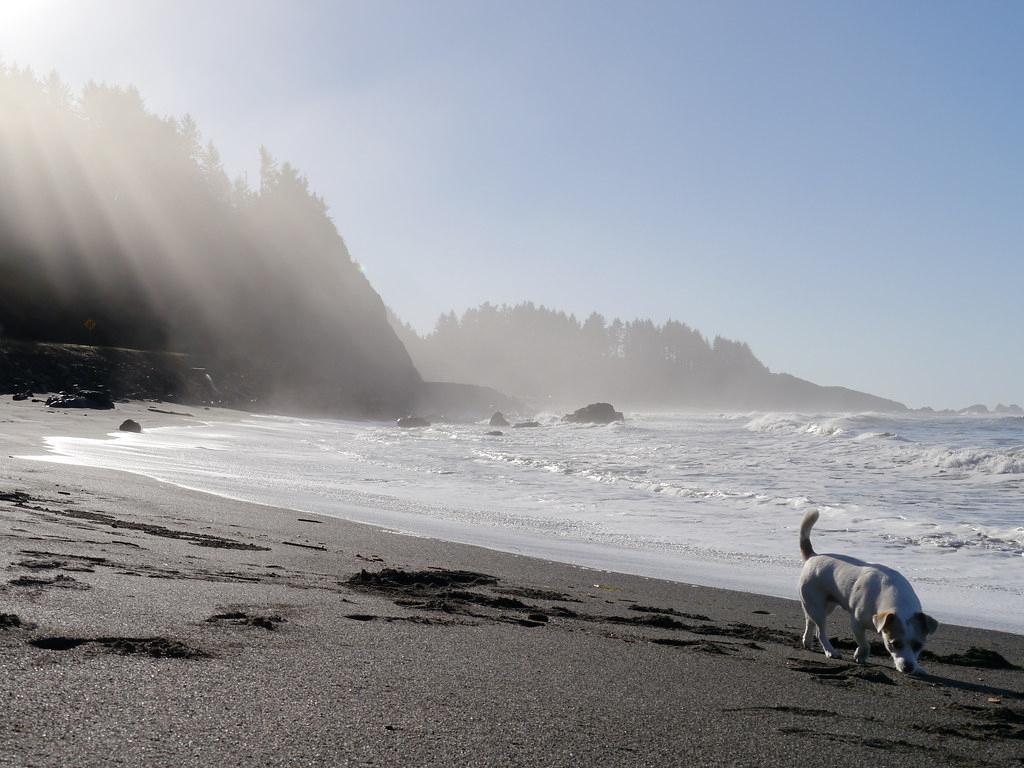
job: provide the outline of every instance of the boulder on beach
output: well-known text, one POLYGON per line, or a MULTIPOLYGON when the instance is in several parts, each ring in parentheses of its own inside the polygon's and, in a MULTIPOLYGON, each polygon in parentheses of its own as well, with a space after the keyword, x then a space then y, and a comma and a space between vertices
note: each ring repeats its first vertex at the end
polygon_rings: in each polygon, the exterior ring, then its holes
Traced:
POLYGON ((414 416, 408 416, 397 419, 396 423, 398 427, 405 429, 431 426, 431 422, 422 417, 414 416))
POLYGON ((509 426, 509 422, 500 411, 496 411, 490 418, 489 425, 493 427, 505 427, 509 426))
POLYGON ((513 428, 530 428, 539 427, 540 423, 536 421, 523 421, 525 422, 520 422, 513 425, 513 428))
POLYGON ((109 410, 115 407, 113 402, 107 393, 90 390, 79 390, 73 393, 63 392, 49 397, 46 401, 47 406, 53 408, 71 408, 86 409, 109 410))
POLYGON ((136 433, 140 433, 143 431, 141 425, 133 419, 125 419, 119 427, 119 431, 136 433))
POLYGON ((618 421, 625 421, 622 412, 615 411, 611 404, 602 402, 590 404, 577 410, 571 414, 567 414, 563 417, 563 421, 571 423, 583 423, 606 424, 618 421))

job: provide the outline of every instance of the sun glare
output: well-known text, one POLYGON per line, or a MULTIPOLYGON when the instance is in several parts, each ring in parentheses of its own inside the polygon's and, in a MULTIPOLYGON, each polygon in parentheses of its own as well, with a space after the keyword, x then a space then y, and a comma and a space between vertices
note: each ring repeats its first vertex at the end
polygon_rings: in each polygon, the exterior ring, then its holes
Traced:
POLYGON ((47 53, 57 46, 64 30, 75 26, 74 18, 79 17, 85 4, 73 2, 60 3, 53 0, 0 0, 0 61, 9 64, 27 65, 50 70, 54 58, 47 53))

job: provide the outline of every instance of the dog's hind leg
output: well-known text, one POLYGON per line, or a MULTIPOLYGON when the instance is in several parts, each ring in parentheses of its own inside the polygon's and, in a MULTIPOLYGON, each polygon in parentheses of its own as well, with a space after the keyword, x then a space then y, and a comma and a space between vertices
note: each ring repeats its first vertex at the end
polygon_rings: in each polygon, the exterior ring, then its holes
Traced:
POLYGON ((816 594, 814 589, 802 589, 801 594, 806 620, 805 630, 803 638, 804 648, 810 644, 810 634, 812 626, 826 657, 838 659, 842 658, 841 653, 833 647, 827 635, 826 620, 828 614, 835 604, 829 604, 825 598, 816 594))
POLYGON ((810 616, 805 613, 805 627, 801 642, 803 648, 809 650, 812 648, 813 638, 815 635, 815 625, 810 616))

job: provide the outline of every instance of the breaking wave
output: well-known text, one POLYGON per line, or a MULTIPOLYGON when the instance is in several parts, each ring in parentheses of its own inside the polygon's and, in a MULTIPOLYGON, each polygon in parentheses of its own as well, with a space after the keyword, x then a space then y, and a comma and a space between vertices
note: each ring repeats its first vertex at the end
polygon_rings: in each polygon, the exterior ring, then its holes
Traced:
POLYGON ((952 449, 939 449, 927 450, 922 459, 943 470, 971 471, 999 475, 1024 473, 1024 448, 1002 451, 974 448, 952 449))
POLYGON ((763 433, 780 433, 802 434, 826 437, 838 436, 847 433, 847 428, 841 418, 817 418, 804 416, 797 414, 773 414, 769 413, 754 417, 747 423, 745 428, 749 431, 763 433))

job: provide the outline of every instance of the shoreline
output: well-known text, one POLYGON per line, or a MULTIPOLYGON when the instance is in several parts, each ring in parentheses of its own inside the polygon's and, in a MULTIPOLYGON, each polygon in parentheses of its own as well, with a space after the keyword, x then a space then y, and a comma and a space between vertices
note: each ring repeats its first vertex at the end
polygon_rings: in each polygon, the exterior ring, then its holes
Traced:
MULTIPOLYGON (((50 429, 96 434, 98 424, 117 426, 127 416, 153 427, 187 417, 153 413, 135 402, 111 412, 71 413, 32 410, 0 400, 0 434, 7 440, 0 467, 0 614, 18 617, 0 628, 0 691, 11 706, 0 731, 0 765, 161 765, 175 762, 250 765, 574 765, 803 765, 808 750, 827 748, 843 764, 876 766, 881 758, 894 765, 974 764, 1017 765, 1024 726, 1024 670, 998 667, 998 657, 1024 667, 1024 636, 944 624, 929 647, 928 676, 904 677, 877 655, 863 668, 796 647, 803 620, 796 601, 596 570, 432 539, 397 534, 367 524, 224 499, 131 474, 14 459, 50 429)), ((849 637, 845 621, 837 616, 831 634, 849 637)))
MULTIPOLYGON (((783 590, 766 581, 761 591, 750 585, 750 579, 730 574, 731 564, 724 562, 695 558, 682 563, 687 573, 674 577, 663 573, 643 555, 631 559, 621 551, 610 548, 608 553, 620 567, 601 567, 600 545, 588 545, 589 556, 580 556, 578 545, 570 541, 531 542, 531 550, 524 551, 511 544, 506 546, 470 541, 456 533, 450 536, 422 533, 381 522, 371 522, 361 518, 360 510, 372 511, 368 508, 345 505, 347 513, 330 514, 306 508, 251 500, 163 479, 141 472, 100 467, 86 467, 98 471, 133 475, 183 491, 264 508, 273 513, 290 513, 336 520, 377 529, 383 533, 420 539, 428 539, 460 546, 472 547, 495 553, 537 560, 552 564, 709 589, 746 594, 796 603, 795 589, 783 590), (544 550, 538 554, 537 546, 544 550)), ((987 624, 963 613, 942 607, 943 626, 955 626, 1002 633, 1024 637, 1024 630, 1006 624, 1004 620, 997 620, 987 624)), ((27 460, 82 467, 72 461, 65 462, 56 457, 52 460, 33 456, 20 456, 27 460)))
MULTIPOLYGON (((210 494, 220 498, 350 521, 391 531, 567 564, 714 588, 720 588, 785 599, 795 599, 795 580, 801 564, 795 552, 751 552, 710 549, 677 541, 670 546, 665 544, 623 546, 616 541, 546 532, 530 528, 530 518, 480 526, 472 517, 460 522, 458 515, 440 508, 436 515, 429 501, 413 512, 403 509, 401 496, 395 496, 398 506, 389 503, 389 493, 361 492, 324 497, 327 503, 296 488, 296 495, 274 490, 272 483, 258 491, 204 477, 195 460, 183 462, 185 472, 165 462, 145 462, 146 451, 133 446, 134 435, 125 435, 124 448, 143 457, 130 468, 118 467, 122 441, 107 442, 113 450, 87 448, 80 454, 73 443, 78 436, 102 440, 107 436, 88 431, 69 438, 47 438, 47 453, 22 456, 44 462, 88 466, 139 475, 186 490, 210 494)), ((1024 635, 1024 624, 1009 604, 1016 596, 1008 594, 1002 602, 989 596, 991 588, 986 583, 963 585, 928 581, 926 565, 917 576, 911 576, 924 602, 941 622, 1024 635)), ((232 426, 233 421, 280 418, 275 415, 209 409, 192 415, 196 425, 232 426)), ((170 428, 188 426, 187 420, 156 425, 170 428)), ((170 439, 176 443, 186 432, 180 428, 170 439)), ((242 455, 237 447, 224 455, 242 455)), ((225 435, 207 436, 215 442, 225 435)))

